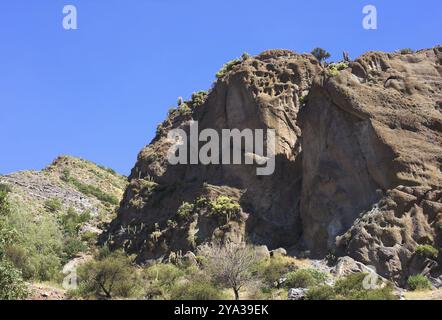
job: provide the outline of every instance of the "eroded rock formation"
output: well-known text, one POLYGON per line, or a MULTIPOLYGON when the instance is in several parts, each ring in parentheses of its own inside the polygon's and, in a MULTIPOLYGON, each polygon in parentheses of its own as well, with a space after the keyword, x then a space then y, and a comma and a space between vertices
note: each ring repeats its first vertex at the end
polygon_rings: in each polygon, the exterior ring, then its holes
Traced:
POLYGON ((427 267, 428 263, 417 263, 414 252, 418 245, 426 244, 441 248, 442 132, 442 47, 437 47, 412 54, 370 52, 338 70, 320 65, 313 56, 296 54, 285 50, 268 51, 232 64, 216 83, 202 103, 189 102, 190 108, 173 111, 159 129, 156 138, 140 152, 118 215, 103 238, 114 247, 124 246, 127 251, 138 254, 139 262, 166 257, 172 252, 193 250, 201 243, 215 239, 246 240, 272 248, 285 247, 297 252, 308 249, 314 256, 324 256, 330 252, 349 255, 359 261, 376 266, 380 274, 402 282, 408 273, 427 267), (254 165, 169 165, 166 158, 171 141, 167 139, 167 132, 174 127, 188 131, 191 120, 199 121, 199 129, 276 129, 276 170, 272 176, 257 176, 254 165), (212 214, 213 202, 224 196, 240 204, 240 209, 226 220, 219 221, 212 214), (184 201, 190 204, 188 216, 176 215, 184 201))

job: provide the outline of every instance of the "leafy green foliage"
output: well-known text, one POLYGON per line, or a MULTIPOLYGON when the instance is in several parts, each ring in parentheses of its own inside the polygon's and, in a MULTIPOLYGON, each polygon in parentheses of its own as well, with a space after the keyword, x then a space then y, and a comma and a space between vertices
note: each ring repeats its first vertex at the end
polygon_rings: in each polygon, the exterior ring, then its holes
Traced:
POLYGON ((331 76, 335 76, 339 75, 339 72, 348 68, 348 63, 344 62, 340 62, 338 63, 334 63, 329 65, 328 67, 328 71, 331 76))
POLYGON ((287 278, 285 285, 290 288, 307 288, 320 285, 324 283, 326 279, 326 275, 323 273, 314 269, 300 269, 293 272, 291 272, 286 276, 287 278))
POLYGON ((217 79, 219 79, 223 78, 226 74, 232 70, 234 66, 235 66, 242 62, 241 61, 240 59, 236 59, 232 60, 223 65, 223 67, 218 71, 216 75, 217 79))
POLYGON ((421 245, 416 247, 415 253, 420 256, 432 259, 436 259, 439 253, 438 249, 437 249, 430 245, 421 245))
POLYGON ((324 49, 322 48, 316 48, 312 50, 311 54, 320 62, 326 60, 331 57, 331 54, 324 49))
POLYGON ((177 213, 178 217, 182 218, 183 219, 189 218, 193 213, 194 207, 194 205, 187 202, 184 202, 178 209, 177 213))
POLYGON ((259 262, 257 266, 257 272, 259 276, 263 281, 263 283, 269 287, 273 287, 276 282, 290 272, 296 268, 291 258, 280 255, 275 255, 275 256, 265 259, 259 262))
POLYGON ((56 213, 62 210, 63 206, 61 202, 58 198, 51 198, 53 199, 49 199, 44 202, 44 206, 47 211, 51 213, 56 213))
POLYGON ((323 285, 319 286, 310 288, 308 292, 306 294, 306 300, 335 300, 336 298, 336 294, 334 288, 327 285, 323 285))
POLYGON ((101 252, 96 258, 96 260, 90 261, 79 267, 78 272, 79 288, 73 293, 88 298, 104 297, 109 299, 117 297, 133 297, 139 288, 135 285, 139 283, 139 278, 130 258, 120 251, 116 251, 111 253, 107 252, 101 252))
POLYGON ((404 55, 409 54, 413 54, 416 52, 413 49, 409 48, 403 48, 405 49, 401 49, 400 52, 399 50, 400 54, 404 55))
POLYGON ((27 297, 28 293, 26 284, 24 282, 20 271, 7 261, 3 260, 0 260, 0 300, 12 300, 23 299, 27 297))
POLYGON ((240 206, 236 201, 229 197, 225 196, 221 196, 209 202, 210 206, 210 210, 213 215, 219 217, 227 223, 233 218, 237 217, 241 210, 240 206))
POLYGON ((366 273, 357 273, 349 276, 345 278, 340 279, 335 283, 334 290, 338 299, 353 300, 397 300, 393 293, 393 287, 390 283, 386 285, 382 288, 372 289, 365 289, 363 285, 363 281, 367 275, 366 273))
POLYGON ((174 300, 223 300, 227 298, 220 289, 214 286, 211 282, 205 281, 199 280, 201 281, 193 281, 186 283, 181 284, 174 287, 171 292, 171 299, 174 300))
POLYGON ((431 290, 432 286, 428 278, 423 275, 418 275, 410 276, 407 281, 407 283, 411 290, 414 291, 431 290))
POLYGON ((119 201, 117 197, 113 195, 105 193, 100 189, 99 188, 92 185, 85 184, 72 177, 70 177, 69 182, 73 184, 77 189, 77 190, 86 195, 90 195, 95 197, 99 200, 108 203, 112 205, 118 205, 119 201))
POLYGON ((199 91, 194 93, 193 93, 191 98, 190 101, 187 102, 188 106, 193 110, 194 110, 203 105, 207 98, 208 94, 208 92, 206 91, 199 91))

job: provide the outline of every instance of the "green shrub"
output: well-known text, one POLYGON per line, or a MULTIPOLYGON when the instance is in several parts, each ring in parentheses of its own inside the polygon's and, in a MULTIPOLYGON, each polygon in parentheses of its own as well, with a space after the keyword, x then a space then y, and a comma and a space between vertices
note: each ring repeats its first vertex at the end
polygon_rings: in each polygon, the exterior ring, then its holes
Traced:
POLYGON ((412 54, 416 52, 413 49, 409 48, 405 48, 403 49, 402 49, 399 51, 401 55, 412 54))
POLYGON ((184 202, 178 209, 177 213, 178 217, 183 218, 183 219, 188 218, 193 214, 194 206, 194 205, 187 202, 184 202))
POLYGON ((10 263, 6 261, 0 261, 0 300, 13 300, 22 299, 26 298, 28 294, 27 287, 22 278, 21 272, 17 269, 10 263))
POLYGON ((185 103, 184 103, 180 105, 177 109, 180 115, 183 116, 184 116, 192 114, 192 109, 185 103))
POLYGON ((193 93, 190 101, 187 102, 187 103, 192 110, 194 110, 198 108, 202 105, 203 105, 207 98, 208 94, 208 92, 206 91, 200 91, 193 93))
POLYGON ((75 257, 81 252, 83 252, 87 250, 87 246, 82 240, 75 236, 68 236, 65 238, 63 250, 65 254, 65 262, 75 257))
POLYGON ((81 240, 87 243, 89 245, 87 246, 92 246, 96 244, 98 240, 98 234, 91 231, 87 231, 81 234, 81 240))
POLYGON ((287 274, 287 279, 285 285, 290 288, 307 288, 319 285, 324 283, 326 279, 326 275, 323 273, 314 269, 301 269, 294 271, 287 274))
POLYGON ((320 62, 321 62, 331 57, 331 54, 324 49, 320 48, 316 48, 312 50, 311 54, 320 62))
POLYGON ((15 252, 21 251, 26 253, 26 260, 18 259, 12 259, 15 261, 24 261, 25 265, 18 266, 22 271, 25 279, 34 279, 42 281, 46 281, 58 278, 63 256, 63 246, 64 238, 63 233, 55 217, 51 215, 44 215, 37 220, 30 211, 18 204, 14 204, 5 222, 11 230, 15 230, 17 237, 14 242, 15 252))
POLYGON ((232 60, 223 65, 223 67, 217 72, 216 77, 217 79, 221 79, 222 78, 230 71, 231 71, 234 66, 239 64, 242 61, 239 59, 235 59, 233 60, 232 60))
POLYGON ((233 218, 237 217, 241 210, 241 206, 233 199, 229 197, 225 196, 220 196, 217 198, 209 202, 211 214, 221 219, 223 223, 227 223, 233 218))
POLYGON ((90 195, 95 197, 99 200, 108 203, 112 205, 116 205, 120 204, 118 198, 113 195, 105 193, 100 189, 92 185, 88 185, 81 182, 71 177, 69 180, 70 184, 71 183, 75 186, 77 190, 86 195, 90 195))
POLYGON ((258 263, 257 272, 259 276, 268 287, 272 287, 278 280, 282 278, 288 273, 296 268, 292 260, 288 257, 277 255, 270 258, 268 258, 258 263))
MULTIPOLYGON (((6 184, 0 183, 0 193, 7 194, 11 192, 12 191, 10 186, 6 184)), ((0 197, 1 199, 1 195, 0 197)))
POLYGON ((47 211, 51 213, 56 213, 61 211, 63 207, 62 203, 61 202, 58 198, 51 198, 53 199, 49 199, 44 202, 44 206, 47 211))
POLYGON ((423 257, 432 259, 436 259, 439 253, 438 249, 437 249, 430 245, 420 245, 416 247, 415 253, 418 255, 423 257))
POLYGON ((306 294, 306 300, 335 300, 336 298, 336 294, 333 288, 327 285, 322 285, 317 287, 313 287, 308 290, 306 294))
POLYGON ((95 297, 102 297, 110 299, 117 297, 131 297, 137 294, 139 281, 136 270, 132 265, 132 260, 121 251, 116 251, 111 253, 108 251, 102 250, 95 260, 86 263, 78 268, 78 273, 79 287, 75 293, 86 298, 95 297))
POLYGON ((419 274, 419 275, 410 276, 407 281, 407 283, 411 290, 413 291, 428 290, 432 288, 432 286, 428 278, 424 276, 419 274))
POLYGON ((209 282, 203 281, 191 281, 191 282, 180 284, 172 288, 171 295, 171 300, 205 300, 203 301, 212 300, 222 300, 226 299, 226 295, 218 288, 214 286, 209 282))
POLYGON ((390 283, 386 285, 382 288, 372 289, 365 289, 363 285, 364 280, 368 274, 364 273, 356 273, 344 278, 339 279, 335 284, 334 289, 338 299, 347 300, 396 300, 397 298, 393 293, 394 287, 390 283))
POLYGON ((173 264, 156 264, 151 266, 144 271, 144 276, 145 280, 151 284, 154 283, 161 287, 166 289, 170 289, 176 282, 180 277, 184 276, 184 272, 173 264))

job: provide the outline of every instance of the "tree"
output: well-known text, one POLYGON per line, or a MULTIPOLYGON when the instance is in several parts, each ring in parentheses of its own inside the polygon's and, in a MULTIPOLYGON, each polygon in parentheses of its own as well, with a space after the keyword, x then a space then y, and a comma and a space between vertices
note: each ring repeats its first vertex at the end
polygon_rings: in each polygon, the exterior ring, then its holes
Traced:
POLYGON ((310 53, 314 56, 315 56, 318 61, 322 63, 325 60, 331 57, 331 54, 324 49, 322 48, 316 48, 310 53))
POLYGON ((138 282, 136 278, 136 271, 132 265, 132 260, 121 251, 115 251, 115 252, 103 254, 97 258, 98 260, 91 261, 81 266, 78 271, 78 274, 80 282, 80 294, 84 296, 89 296, 91 295, 111 299, 115 297, 130 297, 134 292, 135 288, 134 284, 138 282))
POLYGON ((22 278, 21 273, 18 269, 15 268, 12 264, 5 260, 0 261, 0 300, 13 300, 22 299, 26 298, 28 294, 26 285, 22 278))
POLYGON ((254 250, 245 245, 229 242, 222 246, 217 244, 205 245, 200 250, 200 254, 206 258, 205 270, 214 282, 218 283, 230 288, 234 291, 235 299, 239 301, 239 292, 241 288, 252 280, 254 276, 252 271, 259 261, 255 254, 254 250))

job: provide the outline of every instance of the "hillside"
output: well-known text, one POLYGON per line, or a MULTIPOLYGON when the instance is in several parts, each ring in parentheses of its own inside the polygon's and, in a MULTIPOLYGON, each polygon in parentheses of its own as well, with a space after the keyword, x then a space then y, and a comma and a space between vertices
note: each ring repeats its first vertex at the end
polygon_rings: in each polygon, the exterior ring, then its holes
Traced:
POLYGON ((94 215, 105 215, 113 212, 118 206, 127 183, 126 178, 118 174, 112 170, 95 164, 89 161, 69 156, 60 156, 44 169, 40 171, 26 171, 14 173, 8 175, 0 176, 0 183, 10 186, 12 190, 12 195, 17 201, 26 205, 33 213, 38 214, 46 212, 45 203, 49 200, 59 200, 65 210, 71 207, 79 213, 88 210, 94 215))

